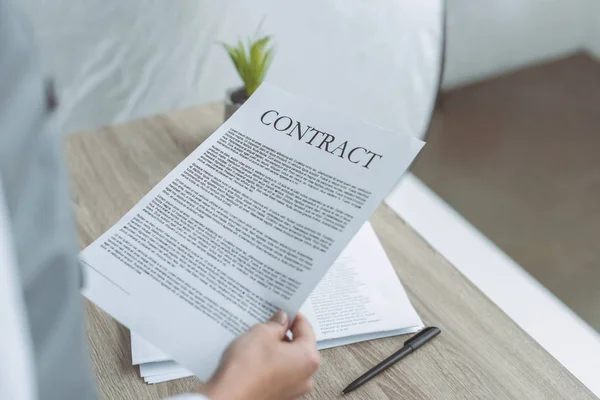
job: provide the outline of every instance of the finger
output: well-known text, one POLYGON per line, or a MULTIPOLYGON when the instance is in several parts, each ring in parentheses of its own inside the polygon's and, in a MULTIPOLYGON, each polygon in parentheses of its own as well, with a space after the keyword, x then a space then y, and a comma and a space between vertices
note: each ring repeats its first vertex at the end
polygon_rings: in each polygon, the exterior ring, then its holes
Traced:
POLYGON ((286 333, 289 328, 290 320, 286 312, 280 310, 275 313, 266 324, 273 330, 279 339, 284 339, 286 333))
POLYGON ((302 314, 298 313, 291 327, 291 331, 293 336, 293 342, 301 342, 311 347, 316 347, 316 340, 314 332, 312 327, 307 318, 302 314))
POLYGON ((298 314, 293 323, 291 329, 293 336, 292 346, 296 346, 296 349, 300 357, 301 365, 306 366, 306 371, 310 376, 320 367, 320 356, 316 348, 316 338, 308 319, 301 314, 298 314))

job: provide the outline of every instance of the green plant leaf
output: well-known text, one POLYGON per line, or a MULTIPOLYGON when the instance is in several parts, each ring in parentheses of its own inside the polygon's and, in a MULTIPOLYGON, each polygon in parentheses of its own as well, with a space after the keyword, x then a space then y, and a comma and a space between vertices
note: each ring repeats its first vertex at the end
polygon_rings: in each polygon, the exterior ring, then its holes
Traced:
POLYGON ((270 40, 270 36, 266 36, 254 42, 250 47, 250 58, 252 62, 260 63, 264 52, 264 49, 270 40))
POLYGON ((274 53, 274 48, 272 47, 267 50, 264 55, 261 61, 260 67, 259 68, 260 72, 259 77, 260 82, 262 82, 263 81, 272 61, 274 53))
POLYGON ((235 48, 224 43, 223 44, 223 45, 231 59, 234 64, 235 68, 239 71, 239 58, 237 52, 235 48))
POLYGON ((246 67, 248 64, 248 60, 246 56, 246 51, 243 44, 241 40, 238 41, 238 46, 237 48, 240 61, 240 65, 246 67))
POLYGON ((238 39, 237 46, 232 46, 222 42, 222 44, 229 55, 239 75, 243 82, 248 96, 252 95, 262 82, 270 65, 273 55, 273 47, 266 49, 272 37, 268 35, 255 40, 247 39, 247 48, 242 41, 238 39))
POLYGON ((270 36, 266 36, 254 42, 250 48, 250 65, 252 77, 252 88, 249 89, 253 92, 259 86, 263 79, 266 72, 262 69, 263 67, 264 49, 268 44, 270 40, 270 36))

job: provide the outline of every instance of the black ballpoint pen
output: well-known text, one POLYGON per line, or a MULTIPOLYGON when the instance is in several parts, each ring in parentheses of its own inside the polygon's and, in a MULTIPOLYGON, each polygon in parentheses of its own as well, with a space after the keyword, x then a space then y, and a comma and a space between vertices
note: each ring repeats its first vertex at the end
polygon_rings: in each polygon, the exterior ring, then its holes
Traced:
POLYGON ((390 356, 358 378, 345 388, 341 393, 346 394, 358 388, 379 374, 423 345, 442 332, 438 327, 428 327, 423 329, 406 341, 401 349, 390 356))

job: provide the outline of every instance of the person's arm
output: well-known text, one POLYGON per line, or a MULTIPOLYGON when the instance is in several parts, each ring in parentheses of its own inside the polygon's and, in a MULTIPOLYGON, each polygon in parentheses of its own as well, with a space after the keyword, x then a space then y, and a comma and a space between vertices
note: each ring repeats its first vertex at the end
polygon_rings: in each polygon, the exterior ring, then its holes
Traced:
POLYGON ((20 400, 34 397, 38 400, 68 399, 89 400, 97 399, 85 336, 83 303, 80 293, 82 275, 77 259, 78 246, 68 191, 68 182, 62 152, 63 141, 56 131, 54 122, 56 103, 52 87, 44 78, 29 27, 20 14, 7 0, 0 0, 0 168, 8 225, 5 229, 12 237, 13 263, 0 266, 6 279, 0 278, 0 291, 12 293, 10 301, 0 297, 0 336, 3 346, 14 344, 10 351, 0 351, 0 399, 20 400), (16 393, 6 393, 6 389, 20 385, 21 389, 16 393), (12 338, 4 340, 9 331, 12 338))
MULTIPOLYGON (((9 286, 0 290, 0 333, 1 344, 12 351, 0 351, 0 399, 22 400, 68 399, 97 399, 84 330, 84 309, 80 292, 82 276, 78 263, 76 233, 68 191, 68 181, 62 153, 62 139, 57 135, 53 119, 56 102, 51 86, 45 85, 28 26, 5 0, 0 1, 0 172, 10 226, 2 228, 12 234, 15 260, 0 266, 0 284, 9 286), (25 363, 19 368, 19 360, 25 363)), ((254 327, 235 341, 227 351, 218 372, 196 397, 202 399, 202 395, 212 400, 290 399, 310 390, 312 376, 318 365, 318 356, 312 331, 307 321, 300 315, 293 326, 294 340, 288 343, 284 338, 290 322, 277 313, 274 320, 254 327)))
POLYGON ((10 223, 5 205, 2 177, 0 174, 0 281, 2 285, 0 293, 0 344, 0 399, 33 400, 37 399, 35 380, 35 369, 33 365, 32 347, 25 315, 25 308, 23 301, 13 247, 10 223))
POLYGON ((307 319, 299 313, 291 326, 288 316, 282 312, 278 312, 266 323, 257 325, 235 340, 225 352, 220 367, 208 383, 199 390, 202 395, 179 395, 168 400, 271 400, 294 399, 312 390, 312 376, 319 366, 320 360, 313 331, 307 319), (289 328, 292 333, 293 340, 289 341, 285 335, 289 328))

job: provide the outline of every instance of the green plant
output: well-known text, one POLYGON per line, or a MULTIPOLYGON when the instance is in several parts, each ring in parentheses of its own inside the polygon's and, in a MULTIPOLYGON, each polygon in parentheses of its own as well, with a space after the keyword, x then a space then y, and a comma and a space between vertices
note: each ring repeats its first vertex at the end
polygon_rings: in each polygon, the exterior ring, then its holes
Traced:
POLYGON ((233 46, 223 43, 223 45, 232 60, 237 71, 243 82, 247 96, 250 97, 263 81, 272 60, 274 47, 269 47, 271 36, 265 36, 256 40, 249 39, 246 47, 241 40, 238 41, 237 46, 233 46))

